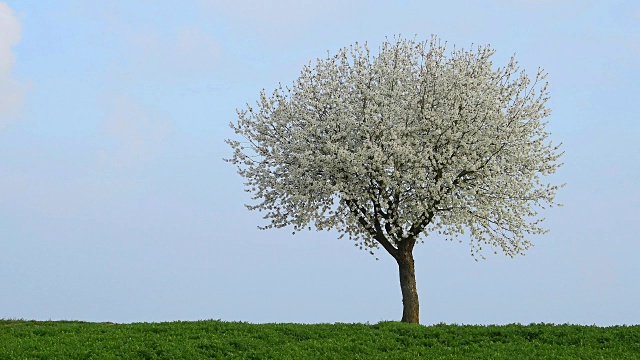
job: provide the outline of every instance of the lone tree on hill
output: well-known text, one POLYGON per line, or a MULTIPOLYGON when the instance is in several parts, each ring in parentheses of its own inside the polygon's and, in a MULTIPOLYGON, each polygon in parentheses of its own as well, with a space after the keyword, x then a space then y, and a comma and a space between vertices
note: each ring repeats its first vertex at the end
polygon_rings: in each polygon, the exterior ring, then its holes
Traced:
POLYGON ((538 70, 533 83, 512 57, 507 65, 494 70, 490 58, 496 52, 487 46, 469 50, 454 50, 446 54, 446 45, 433 35, 430 41, 419 42, 397 37, 382 44, 377 56, 372 56, 368 47, 357 43, 305 67, 291 87, 278 87, 269 97, 263 89, 256 105, 238 111, 238 121, 230 125, 244 140, 226 140, 235 152, 229 162, 234 163, 257 204, 246 206, 251 210, 262 210, 270 223, 264 229, 292 225, 295 232, 314 225, 318 230, 335 229, 355 241, 357 246, 370 252, 382 246, 398 263, 403 306, 402 322, 419 323, 419 306, 413 255, 414 246, 429 234, 437 233, 449 240, 468 233, 472 254, 484 258, 480 252, 484 243, 513 257, 532 246, 524 235, 546 233, 535 209, 553 205, 557 186, 541 182, 541 176, 556 172, 561 151, 549 141, 543 118, 549 115, 547 85, 543 71, 538 70))

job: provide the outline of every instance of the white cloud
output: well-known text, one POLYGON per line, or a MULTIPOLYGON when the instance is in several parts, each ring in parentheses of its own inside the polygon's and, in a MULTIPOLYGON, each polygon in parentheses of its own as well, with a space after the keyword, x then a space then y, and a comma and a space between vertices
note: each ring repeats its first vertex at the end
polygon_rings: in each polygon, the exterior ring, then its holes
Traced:
POLYGON ((19 42, 21 35, 21 27, 17 18, 10 7, 5 2, 0 2, 0 72, 4 73, 10 70, 14 60, 14 56, 10 48, 19 42))
POLYGON ((103 152, 102 158, 111 165, 119 167, 125 167, 134 166, 142 162, 153 159, 161 150, 164 143, 171 131, 171 122, 169 117, 161 112, 149 109, 125 96, 121 96, 114 99, 109 107, 109 111, 103 123, 104 132, 116 142, 116 146, 110 151, 103 152))
POLYGON ((15 59, 12 47, 18 43, 21 37, 21 26, 19 21, 9 6, 5 2, 0 2, 0 130, 8 123, 16 118, 24 106, 27 86, 13 78, 11 72, 15 59))

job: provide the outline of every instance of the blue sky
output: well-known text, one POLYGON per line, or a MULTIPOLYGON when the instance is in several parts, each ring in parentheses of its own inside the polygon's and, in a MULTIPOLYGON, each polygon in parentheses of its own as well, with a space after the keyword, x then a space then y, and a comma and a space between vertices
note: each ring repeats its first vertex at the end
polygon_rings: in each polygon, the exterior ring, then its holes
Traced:
POLYGON ((539 65, 549 72, 552 114, 547 125, 555 142, 563 142, 565 166, 549 180, 566 184, 556 199, 566 206, 544 211, 550 233, 533 238, 535 245, 523 258, 488 255, 486 261, 474 262, 468 243, 451 243, 432 235, 415 249, 422 323, 496 324, 541 322, 608 325, 640 323, 640 231, 637 218, 640 208, 640 122, 637 109, 640 86, 640 1, 626 0, 349 1, 246 1, 204 0, 182 1, 82 1, 0 1, 0 318, 135 322, 211 319, 256 322, 373 322, 400 319, 402 310, 397 267, 389 255, 381 252, 379 262, 333 232, 307 232, 291 235, 291 229, 260 231, 261 215, 243 208, 250 200, 234 167, 221 159, 231 155, 223 139, 235 136, 227 125, 236 119, 235 109, 256 100, 260 90, 291 83, 306 63, 357 41, 375 45, 396 34, 427 40, 433 33, 457 47, 489 44, 496 49, 495 64, 500 66, 514 53, 523 68, 534 74, 539 65))

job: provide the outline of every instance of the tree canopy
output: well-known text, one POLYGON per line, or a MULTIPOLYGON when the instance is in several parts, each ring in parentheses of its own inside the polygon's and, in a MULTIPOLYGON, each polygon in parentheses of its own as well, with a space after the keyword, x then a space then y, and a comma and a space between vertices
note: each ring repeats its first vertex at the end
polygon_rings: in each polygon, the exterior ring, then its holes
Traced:
POLYGON ((523 235, 543 233, 534 205, 552 205, 557 186, 542 183, 540 176, 553 173, 558 166, 559 148, 550 144, 543 120, 551 112, 544 106, 548 98, 546 76, 540 68, 532 81, 513 58, 505 67, 493 69, 491 57, 496 51, 487 46, 469 50, 455 50, 446 56, 446 46, 434 37, 429 43, 400 39, 382 44, 379 55, 372 56, 366 44, 342 48, 337 54, 305 67, 292 87, 279 87, 269 96, 263 91, 257 104, 239 112, 239 122, 230 126, 247 141, 228 141, 235 151, 232 159, 258 203, 248 208, 264 211, 271 223, 264 228, 292 225, 297 232, 311 224, 320 229, 334 228, 358 242, 364 248, 377 248, 384 237, 393 247, 404 239, 415 240, 421 235, 436 231, 451 239, 468 232, 474 250, 480 250, 482 242, 501 249, 508 255, 520 254, 532 244, 523 235))

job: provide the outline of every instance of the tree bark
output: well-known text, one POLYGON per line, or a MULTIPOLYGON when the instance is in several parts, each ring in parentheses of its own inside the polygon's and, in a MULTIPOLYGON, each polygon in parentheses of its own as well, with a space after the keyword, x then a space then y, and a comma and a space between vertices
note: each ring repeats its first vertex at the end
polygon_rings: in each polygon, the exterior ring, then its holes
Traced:
POLYGON ((411 249, 399 249, 397 258, 396 258, 399 268, 400 285, 402 294, 403 309, 402 322, 413 323, 419 323, 419 302, 416 284, 414 260, 411 246, 411 249))

